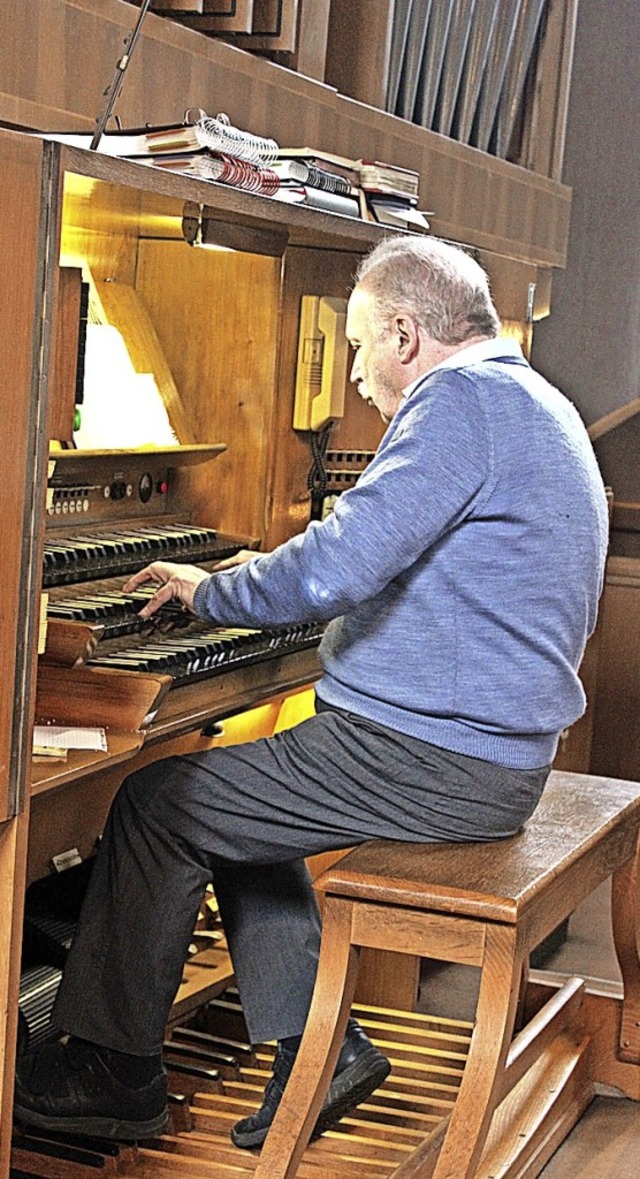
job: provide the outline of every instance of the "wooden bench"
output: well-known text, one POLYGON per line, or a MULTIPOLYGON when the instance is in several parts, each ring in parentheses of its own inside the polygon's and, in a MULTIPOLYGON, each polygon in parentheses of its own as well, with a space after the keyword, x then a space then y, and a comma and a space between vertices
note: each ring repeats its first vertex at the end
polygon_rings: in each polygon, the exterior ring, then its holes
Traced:
POLYGON ((587 1106, 598 1082, 640 1101, 640 1046, 639 875, 640 783, 554 771, 535 814, 519 835, 504 841, 481 844, 420 844, 374 841, 356 848, 319 877, 315 885, 324 895, 323 937, 316 987, 307 1026, 290 1081, 254 1174, 256 1179, 294 1179, 303 1157, 305 1175, 322 1140, 306 1148, 337 1059, 354 992, 361 947, 381 948, 480 968, 480 986, 469 1052, 453 1110, 388 1174, 396 1179, 501 1179, 536 1176, 587 1106), (551 985, 529 979, 528 955, 585 897, 611 876, 614 937, 624 983, 616 994, 591 992, 580 977, 551 985))

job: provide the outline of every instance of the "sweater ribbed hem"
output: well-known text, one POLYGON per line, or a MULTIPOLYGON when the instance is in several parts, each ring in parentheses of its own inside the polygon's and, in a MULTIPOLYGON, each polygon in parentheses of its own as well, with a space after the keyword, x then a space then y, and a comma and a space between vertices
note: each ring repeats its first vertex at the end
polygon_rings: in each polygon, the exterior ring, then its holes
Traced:
POLYGON ((347 688, 325 675, 316 687, 318 697, 327 705, 358 715, 372 722, 441 748, 508 768, 526 770, 539 768, 551 764, 556 754, 559 734, 502 734, 490 732, 459 720, 415 713, 378 700, 373 700, 347 688))

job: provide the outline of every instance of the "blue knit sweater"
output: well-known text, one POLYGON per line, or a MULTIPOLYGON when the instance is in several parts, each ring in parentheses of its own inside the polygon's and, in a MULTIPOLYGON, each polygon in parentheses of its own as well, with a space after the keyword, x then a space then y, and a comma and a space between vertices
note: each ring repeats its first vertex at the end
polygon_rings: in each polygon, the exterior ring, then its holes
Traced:
POLYGON ((375 457, 356 485, 340 497, 332 514, 276 549, 238 568, 211 576, 198 587, 194 605, 199 614, 222 624, 267 627, 299 621, 331 620, 319 650, 324 671, 316 690, 323 701, 443 748, 515 768, 534 768, 552 762, 560 732, 583 713, 586 699, 576 671, 596 619, 607 544, 607 508, 603 485, 586 431, 572 405, 527 364, 516 345, 499 339, 483 349, 488 358, 468 363, 473 350, 459 354, 418 381, 390 424, 375 457))

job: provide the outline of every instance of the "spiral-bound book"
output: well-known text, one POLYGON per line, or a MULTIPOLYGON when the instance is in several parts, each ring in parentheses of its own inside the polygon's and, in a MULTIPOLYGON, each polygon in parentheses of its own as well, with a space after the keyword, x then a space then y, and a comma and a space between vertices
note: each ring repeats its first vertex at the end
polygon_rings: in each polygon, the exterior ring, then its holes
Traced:
POLYGON ((354 183, 345 176, 329 170, 304 159, 292 159, 278 159, 271 166, 278 175, 283 183, 305 184, 328 192, 337 193, 349 196, 353 194, 354 183))
MULTIPOLYGON (((257 136, 239 129, 226 122, 220 117, 210 117, 202 113, 196 121, 105 132, 99 142, 98 151, 104 154, 119 157, 143 157, 169 154, 205 148, 214 152, 219 152, 259 165, 268 165, 277 157, 278 145, 273 139, 257 136)), ((38 132, 41 137, 62 142, 68 145, 89 148, 94 132, 38 132)))
POLYGON ((148 157, 138 157, 137 162, 156 167, 177 174, 215 181, 248 191, 270 196, 275 194, 280 186, 280 179, 272 169, 204 149, 192 151, 148 157))

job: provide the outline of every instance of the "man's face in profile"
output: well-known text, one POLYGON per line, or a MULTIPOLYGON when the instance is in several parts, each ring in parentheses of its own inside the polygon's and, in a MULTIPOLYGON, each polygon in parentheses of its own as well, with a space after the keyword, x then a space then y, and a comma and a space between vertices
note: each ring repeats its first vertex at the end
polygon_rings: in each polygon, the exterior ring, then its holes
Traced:
POLYGON ((346 335, 355 352, 350 378, 357 387, 359 394, 368 404, 377 408, 384 421, 388 423, 399 409, 403 384, 402 369, 397 356, 395 335, 391 327, 380 324, 374 297, 365 287, 357 286, 350 297, 347 314, 346 335))

